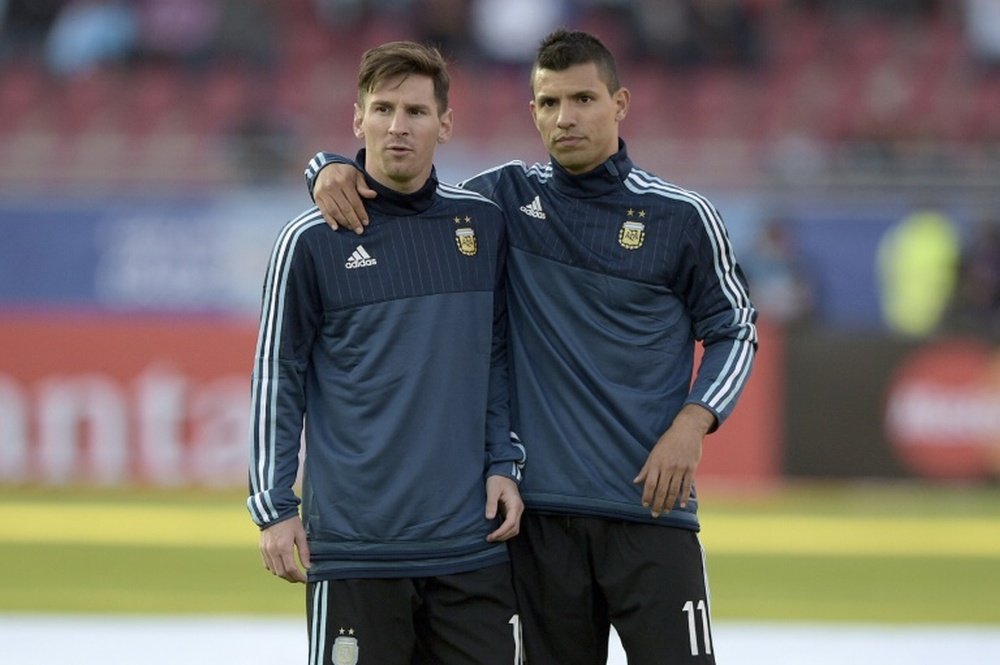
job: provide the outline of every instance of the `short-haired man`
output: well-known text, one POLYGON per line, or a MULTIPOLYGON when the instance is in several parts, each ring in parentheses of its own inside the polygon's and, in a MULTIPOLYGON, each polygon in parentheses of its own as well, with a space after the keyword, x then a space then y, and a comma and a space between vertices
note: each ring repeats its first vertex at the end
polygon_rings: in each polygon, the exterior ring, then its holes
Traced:
POLYGON ((510 437, 504 278, 506 245, 504 215, 496 204, 473 192, 438 183, 432 163, 436 145, 449 139, 452 127, 446 66, 437 50, 410 42, 392 42, 366 52, 360 66, 353 130, 366 144, 357 159, 378 198, 366 205, 370 224, 365 240, 329 229, 315 206, 287 224, 277 238, 267 272, 253 378, 249 511, 261 529, 260 548, 266 569, 289 581, 307 582, 309 663, 509 665, 520 658, 520 631, 505 540, 517 534, 522 505, 518 490, 523 451, 510 437), (294 489, 304 422, 305 448, 301 519, 294 489))

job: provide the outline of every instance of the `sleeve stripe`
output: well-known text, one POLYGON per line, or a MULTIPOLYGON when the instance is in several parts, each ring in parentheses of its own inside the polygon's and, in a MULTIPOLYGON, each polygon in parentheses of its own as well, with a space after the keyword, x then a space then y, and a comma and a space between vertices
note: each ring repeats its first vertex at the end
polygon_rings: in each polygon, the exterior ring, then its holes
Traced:
POLYGON ((451 185, 439 183, 437 190, 438 195, 445 199, 462 200, 470 200, 487 203, 499 209, 499 205, 490 199, 473 191, 464 189, 451 185))
POLYGON ((705 402, 718 411, 723 411, 738 394, 748 378, 754 355, 754 346, 750 341, 743 340, 736 342, 720 376, 706 391, 705 402), (735 369, 730 369, 735 365, 735 369))
POLYGON ((721 411, 738 395, 749 374, 757 341, 756 328, 752 320, 753 310, 748 291, 735 276, 736 261, 723 223, 714 207, 703 197, 696 193, 673 185, 639 169, 633 169, 625 183, 628 189, 638 194, 654 194, 689 203, 696 209, 712 246, 714 269, 722 291, 734 310, 734 324, 746 333, 744 338, 734 341, 733 347, 719 376, 708 389, 702 399, 708 405, 721 411))
POLYGON ((280 234, 273 249, 264 285, 260 327, 258 336, 251 401, 252 426, 250 436, 251 471, 250 476, 251 496, 247 504, 259 524, 276 518, 277 514, 268 494, 274 486, 276 465, 275 454, 277 431, 277 403, 275 393, 284 302, 288 275, 296 243, 306 229, 325 223, 320 212, 315 207, 287 224, 280 234))
POLYGON ((541 183, 546 181, 552 176, 552 168, 551 164, 534 163, 530 167, 524 162, 520 160, 514 160, 490 168, 460 182, 457 186, 464 189, 465 185, 471 180, 512 167, 524 172, 527 176, 537 178, 541 183))
POLYGON ((305 177, 310 181, 315 178, 318 172, 325 163, 322 151, 320 152, 309 161, 304 173, 305 177))

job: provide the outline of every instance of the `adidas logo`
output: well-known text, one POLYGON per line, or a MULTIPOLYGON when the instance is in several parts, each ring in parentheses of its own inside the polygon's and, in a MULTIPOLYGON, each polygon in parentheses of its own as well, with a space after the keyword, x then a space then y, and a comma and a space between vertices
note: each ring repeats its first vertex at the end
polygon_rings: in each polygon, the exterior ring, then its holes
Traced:
POLYGON ((540 197, 536 196, 533 201, 526 205, 520 207, 521 211, 531 217, 539 219, 546 219, 546 215, 541 206, 540 197))
POLYGON ((352 269, 373 266, 377 264, 377 260, 369 255, 362 245, 358 245, 358 246, 345 264, 345 268, 352 269))

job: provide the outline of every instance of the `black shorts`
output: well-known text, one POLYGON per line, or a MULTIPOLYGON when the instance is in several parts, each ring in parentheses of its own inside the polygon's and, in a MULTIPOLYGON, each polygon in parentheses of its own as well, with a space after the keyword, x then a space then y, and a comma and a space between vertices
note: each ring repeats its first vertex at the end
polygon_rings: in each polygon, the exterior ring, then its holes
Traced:
POLYGON ((709 598, 703 551, 695 531, 599 518, 540 515, 528 512, 522 518, 519 536, 509 541, 518 603, 523 625, 525 662, 529 665, 606 665, 610 625, 615 626, 631 665, 714 665, 709 598))
POLYGON ((521 663, 521 629, 516 609, 509 563, 465 573, 444 576, 394 579, 355 579, 312 582, 307 585, 307 613, 309 640, 309 665, 516 665, 521 663))

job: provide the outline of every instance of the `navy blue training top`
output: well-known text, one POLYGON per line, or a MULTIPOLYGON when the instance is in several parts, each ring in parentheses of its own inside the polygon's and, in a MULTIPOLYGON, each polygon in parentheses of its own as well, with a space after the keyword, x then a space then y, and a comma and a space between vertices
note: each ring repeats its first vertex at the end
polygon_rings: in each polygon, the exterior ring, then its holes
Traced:
POLYGON ((303 427, 305 444, 302 513, 311 552, 310 580, 362 577, 405 577, 463 572, 508 560, 505 545, 486 543, 485 536, 499 524, 484 519, 486 475, 499 474, 519 480, 523 449, 511 443, 504 280, 505 222, 499 207, 476 193, 439 183, 434 175, 420 191, 406 196, 368 180, 380 195, 367 204, 371 223, 363 237, 329 228, 315 206, 287 224, 277 238, 267 271, 252 387, 252 419, 249 510, 261 528, 298 514, 298 500, 294 493, 303 427))

